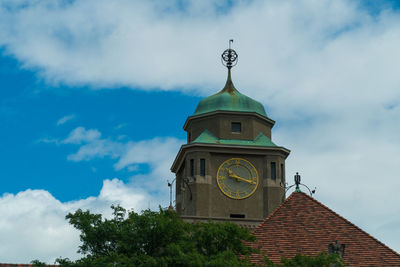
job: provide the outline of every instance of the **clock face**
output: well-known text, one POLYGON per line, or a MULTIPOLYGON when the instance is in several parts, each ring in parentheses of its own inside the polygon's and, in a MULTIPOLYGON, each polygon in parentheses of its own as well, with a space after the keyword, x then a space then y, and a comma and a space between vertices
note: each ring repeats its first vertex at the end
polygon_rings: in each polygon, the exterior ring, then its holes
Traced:
POLYGON ((258 174, 256 168, 248 161, 244 159, 238 158, 231 158, 222 163, 219 168, 217 172, 217 182, 220 189, 225 195, 231 198, 236 199, 243 199, 248 197, 254 193, 257 188, 259 181, 258 174))

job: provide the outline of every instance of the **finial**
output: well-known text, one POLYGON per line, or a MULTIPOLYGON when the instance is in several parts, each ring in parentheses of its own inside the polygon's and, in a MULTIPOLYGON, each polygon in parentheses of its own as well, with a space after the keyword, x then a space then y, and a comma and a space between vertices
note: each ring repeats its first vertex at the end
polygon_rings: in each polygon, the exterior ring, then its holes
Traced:
POLYGON ((296 187, 296 192, 301 192, 300 188, 299 187, 300 183, 301 185, 301 177, 297 171, 296 174, 294 177, 294 179, 296 187))
POLYGON ((238 56, 236 52, 232 49, 231 48, 231 43, 233 43, 233 39, 230 39, 229 42, 229 48, 224 51, 221 56, 221 60, 223 65, 227 67, 229 71, 233 66, 235 66, 236 65, 238 60, 238 56))
POLYGON ((314 193, 315 195, 316 188, 313 189, 315 190, 311 190, 307 185, 301 183, 301 177, 299 173, 297 171, 296 174, 294 176, 294 181, 296 183, 288 187, 286 186, 289 184, 285 183, 281 183, 281 187, 284 187, 285 189, 285 193, 291 188, 295 186, 295 192, 302 193, 301 188, 300 190, 300 185, 301 185, 306 188, 307 188, 311 197, 314 193))

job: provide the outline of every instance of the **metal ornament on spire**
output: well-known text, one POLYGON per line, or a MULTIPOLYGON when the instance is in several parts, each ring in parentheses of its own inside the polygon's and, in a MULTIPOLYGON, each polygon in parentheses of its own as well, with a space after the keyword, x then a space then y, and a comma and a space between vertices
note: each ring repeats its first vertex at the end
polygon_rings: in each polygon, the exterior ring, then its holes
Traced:
POLYGON ((300 188, 299 187, 300 183, 301 185, 301 177, 297 171, 296 174, 294 177, 295 184, 296 188, 296 192, 301 192, 300 188))
POLYGON ((233 39, 232 39, 230 40, 229 41, 229 48, 224 51, 221 56, 221 60, 222 64, 228 68, 229 70, 237 64, 238 60, 238 56, 235 50, 231 49, 231 44, 233 41, 233 39))
POLYGON ((279 184, 285 188, 285 193, 291 188, 295 186, 295 192, 302 193, 301 188, 300 190, 300 185, 303 186, 308 189, 311 197, 314 193, 315 195, 316 188, 313 189, 315 190, 311 190, 307 185, 301 183, 301 177, 299 173, 297 171, 296 174, 294 176, 294 181, 296 183, 288 187, 286 186, 289 184, 285 183, 282 184, 282 182, 279 184))

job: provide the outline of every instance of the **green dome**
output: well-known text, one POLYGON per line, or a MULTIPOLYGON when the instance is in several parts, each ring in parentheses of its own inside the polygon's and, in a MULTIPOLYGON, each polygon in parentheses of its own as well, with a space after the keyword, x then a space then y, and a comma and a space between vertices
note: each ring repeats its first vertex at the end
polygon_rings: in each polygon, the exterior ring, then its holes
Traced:
POLYGON ((196 109, 194 115, 198 115, 207 113, 215 111, 229 111, 250 112, 254 112, 260 115, 267 117, 267 115, 263 106, 261 103, 251 98, 240 93, 234 86, 231 79, 230 69, 228 73, 228 78, 225 87, 221 91, 202 100, 201 100, 196 109))

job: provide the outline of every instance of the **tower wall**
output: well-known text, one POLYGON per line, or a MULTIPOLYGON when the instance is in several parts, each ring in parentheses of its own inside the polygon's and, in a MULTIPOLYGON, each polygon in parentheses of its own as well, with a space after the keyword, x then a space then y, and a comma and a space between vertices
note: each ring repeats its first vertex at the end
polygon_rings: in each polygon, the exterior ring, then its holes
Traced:
POLYGON ((184 126, 184 130, 188 133, 187 143, 181 147, 171 169, 176 175, 176 210, 185 220, 192 221, 231 221, 246 226, 253 226, 259 223, 279 205, 285 199, 285 160, 291 151, 276 145, 272 142, 271 130, 275 122, 268 118, 263 105, 259 102, 239 92, 235 87, 231 79, 231 69, 237 59, 237 53, 230 48, 224 51, 222 58, 228 69, 228 78, 224 87, 221 91, 200 101, 193 116, 189 117, 184 126))

